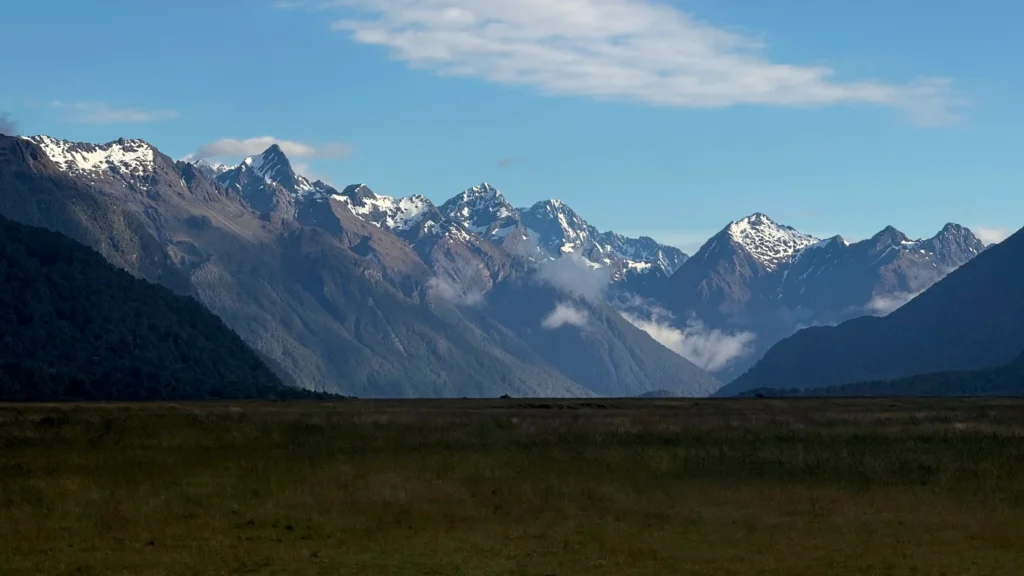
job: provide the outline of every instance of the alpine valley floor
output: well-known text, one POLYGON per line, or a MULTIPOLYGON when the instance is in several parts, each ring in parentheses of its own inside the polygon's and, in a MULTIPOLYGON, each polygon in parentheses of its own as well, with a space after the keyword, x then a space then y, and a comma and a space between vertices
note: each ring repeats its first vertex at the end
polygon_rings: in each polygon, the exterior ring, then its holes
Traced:
POLYGON ((594 575, 706 574, 710 575, 1017 574, 1024 562, 1024 401, 989 399, 688 399, 539 401, 514 399, 482 401, 365 401, 242 403, 0 405, 0 572, 4 574, 155 574, 594 575))

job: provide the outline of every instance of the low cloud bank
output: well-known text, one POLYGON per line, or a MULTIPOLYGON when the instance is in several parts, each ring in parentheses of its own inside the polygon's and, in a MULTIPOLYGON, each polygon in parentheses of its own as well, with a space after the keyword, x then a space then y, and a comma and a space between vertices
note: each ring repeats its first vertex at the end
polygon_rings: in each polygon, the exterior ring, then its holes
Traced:
POLYGON ((574 296, 596 302, 603 300, 603 293, 607 288, 611 279, 611 270, 606 267, 601 267, 589 262, 580 255, 573 253, 568 253, 554 260, 543 262, 538 267, 537 274, 540 279, 574 296))
POLYGON ((717 329, 709 329, 697 318, 690 318, 682 328, 676 327, 670 312, 641 298, 634 297, 630 299, 618 302, 619 313, 629 322, 645 332, 662 345, 707 371, 714 372, 722 369, 734 361, 751 353, 756 337, 754 333, 748 331, 732 333, 717 329))
POLYGON ((542 326, 546 329, 556 329, 568 325, 582 329, 586 327, 589 319, 589 315, 587 311, 568 303, 562 302, 557 305, 542 321, 542 326))

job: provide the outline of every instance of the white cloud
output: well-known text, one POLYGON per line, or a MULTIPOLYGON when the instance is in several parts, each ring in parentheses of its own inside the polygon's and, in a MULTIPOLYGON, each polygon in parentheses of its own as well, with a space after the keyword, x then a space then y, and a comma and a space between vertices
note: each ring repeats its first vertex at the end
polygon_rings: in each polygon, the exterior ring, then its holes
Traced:
POLYGON ((481 262, 474 261, 464 261, 437 273, 426 283, 426 291, 433 297, 444 299, 456 305, 467 306, 476 306, 483 302, 485 293, 488 288, 488 272, 481 262))
POLYGON ((885 316, 901 307, 923 292, 923 290, 909 293, 905 292, 874 296, 865 306, 865 310, 869 315, 876 316, 885 316))
POLYGON ((646 332, 659 343, 705 370, 713 372, 723 368, 733 361, 750 353, 752 344, 756 339, 756 335, 750 332, 743 332, 732 334, 716 329, 708 329, 699 320, 691 319, 681 331, 656 315, 646 319, 624 312, 619 312, 625 319, 638 328, 646 332))
POLYGON ((65 102, 56 99, 49 104, 50 108, 67 111, 68 121, 91 124, 116 124, 143 123, 167 120, 179 117, 178 111, 167 109, 146 109, 134 107, 117 107, 101 102, 65 102))
POLYGON ((426 287, 428 293, 435 297, 443 299, 457 305, 470 306, 476 306, 483 302, 483 291, 475 288, 460 286, 451 280, 439 276, 435 276, 428 280, 426 287))
POLYGON ((611 279, 611 272, 608 268, 591 263, 576 253, 568 253, 554 260, 542 262, 538 267, 537 274, 540 279, 575 296, 585 298, 592 301, 600 301, 611 279))
POLYGON ((567 325, 574 326, 581 329, 586 327, 589 317, 588 313, 584 310, 567 303, 560 303, 542 320, 542 326, 547 329, 555 329, 567 325))
POLYGON ((983 243, 987 245, 999 243, 1004 240, 1012 234, 1011 230, 1004 228, 996 228, 980 226, 971 228, 971 229, 983 243))
POLYGON ((904 109, 919 124, 940 124, 956 119, 949 78, 921 78, 900 85, 868 80, 840 80, 832 67, 777 63, 769 60, 763 42, 704 22, 667 4, 648 0, 336 0, 319 2, 318 8, 351 8, 352 16, 334 21, 331 28, 348 34, 355 42, 389 47, 394 58, 442 75, 474 77, 497 83, 532 86, 547 94, 573 95, 677 107, 712 108, 743 104, 797 106, 860 103, 904 109))
POLYGON ((18 125, 14 120, 10 118, 9 114, 5 112, 0 112, 0 134, 9 135, 9 136, 18 134, 18 125))
POLYGON ((186 157, 186 160, 221 157, 240 157, 258 154, 264 151, 273 144, 277 144, 289 158, 337 158, 346 157, 351 151, 351 146, 341 142, 331 142, 317 146, 302 142, 286 140, 270 136, 261 136, 242 140, 230 138, 223 138, 199 147, 196 151, 186 157))

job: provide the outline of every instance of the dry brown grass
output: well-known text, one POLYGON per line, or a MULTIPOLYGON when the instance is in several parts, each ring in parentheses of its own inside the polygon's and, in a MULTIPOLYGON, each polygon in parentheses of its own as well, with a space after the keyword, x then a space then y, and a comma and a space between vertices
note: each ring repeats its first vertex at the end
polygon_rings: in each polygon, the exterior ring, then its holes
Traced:
POLYGON ((473 575, 787 574, 814 576, 850 574, 1024 574, 1024 402, 1005 400, 673 400, 588 401, 472 401, 0 406, 0 574, 260 574, 473 575))

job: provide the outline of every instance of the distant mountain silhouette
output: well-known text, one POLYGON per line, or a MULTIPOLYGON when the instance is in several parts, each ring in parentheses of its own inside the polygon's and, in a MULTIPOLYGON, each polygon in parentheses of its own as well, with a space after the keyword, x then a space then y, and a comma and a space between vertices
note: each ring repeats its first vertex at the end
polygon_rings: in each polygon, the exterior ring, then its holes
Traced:
POLYGON ((820 388, 867 381, 888 380, 926 373, 980 369, 1004 365, 1024 349, 1024 231, 1019 231, 999 244, 990 247, 903 306, 885 317, 862 317, 831 327, 806 328, 778 343, 749 371, 721 389, 719 395, 732 395, 759 388, 820 388))
POLYGON ((952 371, 924 374, 887 381, 864 382, 824 388, 796 389, 776 389, 764 388, 743 392, 743 396, 788 397, 899 397, 930 396, 992 396, 1007 397, 1024 395, 1024 353, 1008 364, 1000 367, 971 371, 952 371))

